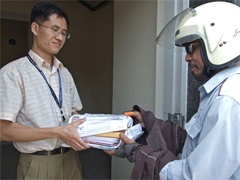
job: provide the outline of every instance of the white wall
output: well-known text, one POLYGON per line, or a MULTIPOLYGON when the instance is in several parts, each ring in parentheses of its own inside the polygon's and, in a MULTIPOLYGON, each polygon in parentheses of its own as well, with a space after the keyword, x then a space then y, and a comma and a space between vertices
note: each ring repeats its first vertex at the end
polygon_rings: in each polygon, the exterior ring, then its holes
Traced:
MULTIPOLYGON (((137 104, 145 109, 154 110, 155 106, 155 80, 156 74, 155 70, 156 64, 156 45, 155 41, 156 37, 157 5, 157 0, 152 1, 114 1, 114 47, 113 78, 113 113, 121 114, 123 111, 131 109, 133 105, 137 104)), ((125 159, 123 159, 112 157, 112 179, 129 179, 132 167, 132 164, 125 159)))
MULTIPOLYGON (((173 0, 169 1, 163 0, 159 0, 137 1, 114 1, 114 48, 113 71, 113 112, 118 114, 130 109, 135 103, 146 110, 151 110, 159 118, 165 119, 168 112, 172 113, 179 112, 185 115, 186 99, 186 73, 186 65, 181 54, 177 58, 174 52, 166 54, 164 49, 156 45, 155 41, 158 33, 172 17, 182 10, 186 8, 188 4, 188 0, 173 0)), ((112 179, 129 179, 133 165, 124 159, 112 157, 112 179)))
POLYGON ((154 109, 155 89, 155 72, 156 46, 155 42, 156 36, 156 19, 157 1, 114 1, 114 55, 113 72, 114 70, 113 79, 113 113, 121 113, 125 110, 131 109, 132 105, 137 104, 141 105, 147 109, 154 109))

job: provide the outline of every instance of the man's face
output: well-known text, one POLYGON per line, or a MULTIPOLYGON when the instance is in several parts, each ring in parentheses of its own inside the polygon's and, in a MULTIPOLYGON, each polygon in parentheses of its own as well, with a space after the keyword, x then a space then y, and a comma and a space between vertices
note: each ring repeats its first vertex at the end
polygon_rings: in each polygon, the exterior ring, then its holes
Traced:
POLYGON ((186 54, 185 61, 188 62, 188 65, 191 72, 194 76, 201 79, 203 75, 204 65, 201 55, 200 50, 200 45, 199 41, 195 41, 190 43, 189 43, 185 46, 186 52, 186 54))
POLYGON ((35 43, 37 44, 38 50, 44 53, 51 54, 57 54, 63 46, 66 40, 66 36, 63 35, 66 34, 67 30, 67 24, 65 18, 59 17, 58 18, 57 14, 51 14, 53 15, 49 16, 49 20, 42 23, 38 22, 36 22, 36 26, 38 26, 38 28, 36 36, 36 41, 35 43))

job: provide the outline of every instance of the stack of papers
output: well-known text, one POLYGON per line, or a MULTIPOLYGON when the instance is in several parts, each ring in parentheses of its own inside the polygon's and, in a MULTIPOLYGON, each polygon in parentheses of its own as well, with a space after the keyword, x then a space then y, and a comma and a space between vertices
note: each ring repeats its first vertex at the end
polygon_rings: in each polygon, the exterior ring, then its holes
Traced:
POLYGON ((83 137, 98 134, 109 132, 120 131, 125 130, 133 125, 133 121, 131 117, 122 115, 104 114, 89 114, 87 113, 82 115, 78 114, 73 115, 69 120, 69 123, 76 121, 76 120, 85 118, 87 120, 86 121, 78 126, 78 132, 81 137, 83 137))
MULTIPOLYGON (((133 126, 133 121, 131 117, 122 115, 106 114, 89 114, 87 113, 82 115, 78 114, 73 115, 69 120, 69 123, 73 122, 79 119, 86 119, 86 121, 78 126, 78 132, 82 139, 89 144, 89 146, 100 149, 111 150, 117 149, 117 148, 123 144, 121 140, 117 137, 110 137, 100 136, 99 134, 107 133, 112 132, 120 132, 120 131, 124 132, 127 137, 134 140, 136 139, 143 134, 142 128, 140 124, 133 126)), ((64 144, 61 146, 69 146, 65 144, 64 144)))
MULTIPOLYGON (((99 136, 86 136, 88 137, 83 137, 83 140, 89 144, 89 146, 100 149, 110 150, 114 150, 118 148, 122 145, 123 145, 123 142, 118 138, 103 137, 99 136)), ((129 138, 135 140, 143 134, 142 128, 141 124, 138 124, 128 128, 125 132, 124 134, 129 138)))

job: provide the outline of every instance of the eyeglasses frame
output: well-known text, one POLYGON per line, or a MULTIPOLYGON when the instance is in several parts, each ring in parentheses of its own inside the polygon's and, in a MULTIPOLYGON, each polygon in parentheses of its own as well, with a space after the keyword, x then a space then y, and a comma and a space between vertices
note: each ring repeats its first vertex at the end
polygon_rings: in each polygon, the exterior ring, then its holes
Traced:
POLYGON ((62 36, 66 38, 64 39, 70 39, 71 35, 69 34, 70 33, 65 30, 64 31, 62 30, 58 27, 60 29, 57 30, 52 27, 47 26, 43 24, 36 22, 34 22, 40 26, 44 26, 43 27, 51 29, 55 34, 56 32, 58 36, 61 32, 61 34, 62 36), (62 31, 59 31, 60 30, 62 31))

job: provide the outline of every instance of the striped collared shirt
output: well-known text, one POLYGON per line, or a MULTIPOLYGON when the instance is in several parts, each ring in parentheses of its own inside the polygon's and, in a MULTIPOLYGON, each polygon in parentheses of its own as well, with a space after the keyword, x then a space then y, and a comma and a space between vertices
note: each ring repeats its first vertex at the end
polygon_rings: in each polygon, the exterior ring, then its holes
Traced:
MULTIPOLYGON (((23 57, 6 65, 6 66, 1 69, 0 76, 0 96, 1 100, 0 113, 0 119, 12 121, 28 126, 42 128, 55 127, 61 125, 62 119, 59 107, 55 101, 47 84, 43 77, 30 61, 27 57, 23 57)), ((82 106, 75 84, 71 75, 69 72, 55 56, 54 59, 53 67, 32 51, 30 49, 29 54, 38 67, 44 74, 49 84, 54 91, 57 97, 59 97, 59 80, 57 70, 58 68, 62 86, 62 95, 63 101, 62 108, 65 118, 67 119, 71 116, 72 112, 80 110, 82 106)), ((28 153, 43 150, 51 150, 61 145, 58 139, 50 139, 46 140, 19 143, 14 141, 14 146, 21 152, 28 153)))

